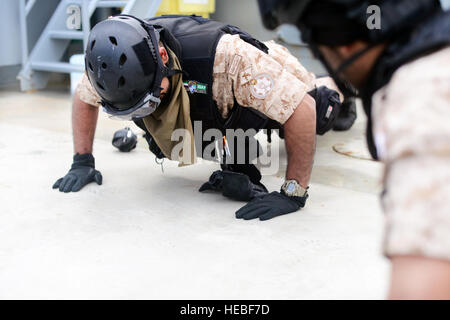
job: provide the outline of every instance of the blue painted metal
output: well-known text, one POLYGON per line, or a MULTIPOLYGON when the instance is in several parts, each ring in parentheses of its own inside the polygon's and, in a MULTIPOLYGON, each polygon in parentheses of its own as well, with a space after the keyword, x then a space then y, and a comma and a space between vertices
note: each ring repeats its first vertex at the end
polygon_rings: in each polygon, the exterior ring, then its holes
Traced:
POLYGON ((33 70, 40 71, 52 72, 63 73, 80 72, 84 72, 84 66, 82 65, 76 65, 68 63, 62 62, 34 62, 30 65, 32 65, 33 70))
POLYGON ((50 31, 49 34, 52 39, 65 39, 82 40, 84 39, 83 32, 81 31, 72 31, 60 30, 56 30, 54 31, 50 31))

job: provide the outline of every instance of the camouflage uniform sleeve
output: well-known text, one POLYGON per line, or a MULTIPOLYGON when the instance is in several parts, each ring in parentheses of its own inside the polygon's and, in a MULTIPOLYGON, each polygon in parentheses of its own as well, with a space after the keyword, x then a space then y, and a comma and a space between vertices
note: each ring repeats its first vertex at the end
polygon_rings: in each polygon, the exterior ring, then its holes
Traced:
POLYGON ((297 65, 298 69, 288 68, 279 63, 290 53, 282 51, 282 55, 278 54, 276 50, 271 50, 269 55, 240 39, 239 35, 225 35, 221 39, 216 50, 216 57, 214 67, 213 96, 223 117, 227 117, 234 104, 234 97, 241 106, 254 108, 272 119, 284 124, 294 112, 303 99, 308 90, 313 84, 303 82, 311 76, 303 71, 295 75, 295 71, 303 68, 293 56, 289 63, 297 65))
POLYGON ((386 227, 384 249, 386 256, 413 255, 450 260, 450 111, 450 47, 412 62, 398 69, 388 85, 381 89, 374 95, 372 109, 374 124, 373 129, 379 157, 385 162, 385 193, 383 197, 383 205, 386 215, 386 227))
POLYGON ((81 80, 76 89, 76 93, 77 93, 81 101, 93 106, 98 107, 100 106, 100 102, 101 98, 100 97, 92 86, 86 74, 87 73, 84 73, 81 80))
POLYGON ((341 102, 345 99, 343 95, 334 81, 331 77, 322 77, 316 78, 315 74, 309 71, 301 64, 299 60, 290 53, 287 48, 283 47, 272 40, 264 43, 269 49, 269 55, 275 59, 286 70, 292 74, 306 85, 309 91, 313 90, 316 87, 325 86, 330 89, 335 90, 339 94, 341 102))
POLYGON ((283 46, 276 43, 276 42, 272 40, 263 43, 269 48, 269 55, 277 61, 282 67, 301 81, 308 87, 308 91, 313 90, 315 85, 316 77, 314 73, 310 72, 300 63, 298 59, 291 54, 288 49, 283 46))

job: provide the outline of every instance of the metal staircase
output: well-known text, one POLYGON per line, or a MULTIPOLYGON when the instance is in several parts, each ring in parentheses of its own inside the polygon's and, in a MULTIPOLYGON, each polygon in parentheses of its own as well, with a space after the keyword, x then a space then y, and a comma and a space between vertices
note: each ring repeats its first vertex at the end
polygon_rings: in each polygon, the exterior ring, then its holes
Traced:
POLYGON ((64 54, 72 40, 83 40, 83 48, 86 48, 89 34, 91 28, 90 20, 94 12, 97 8, 122 8, 122 13, 135 15, 141 18, 151 17, 155 15, 159 7, 161 0, 129 0, 125 1, 115 0, 61 0, 53 13, 46 26, 30 53, 29 54, 27 31, 27 19, 30 19, 29 14, 35 5, 45 5, 45 0, 20 0, 20 8, 22 52, 22 69, 18 76, 21 86, 22 91, 41 89, 46 87, 51 72, 56 72, 61 73, 84 72, 84 65, 75 65, 62 61, 64 54))

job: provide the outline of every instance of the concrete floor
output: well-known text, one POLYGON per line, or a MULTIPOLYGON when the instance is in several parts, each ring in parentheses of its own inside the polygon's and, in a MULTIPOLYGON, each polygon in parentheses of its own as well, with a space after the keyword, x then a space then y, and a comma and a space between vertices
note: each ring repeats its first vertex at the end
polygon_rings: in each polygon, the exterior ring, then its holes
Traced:
MULTIPOLYGON (((70 120, 71 100, 67 90, 55 89, 34 93, 0 92, 0 299, 20 298, 31 299, 272 299, 382 299, 386 294, 389 266, 381 251, 383 219, 378 200, 381 172, 381 164, 336 153, 331 147, 338 146, 359 155, 365 155, 364 131, 365 117, 361 116, 352 131, 343 133, 330 133, 318 139, 317 155, 307 207, 302 211, 265 222, 236 220, 233 213, 244 203, 231 201, 217 194, 202 194, 196 191, 218 166, 211 162, 179 169, 176 163, 166 162, 163 174, 141 138, 137 149, 128 154, 120 153, 111 146, 113 131, 124 127, 125 123, 109 120, 101 113, 95 144, 96 165, 104 177, 103 185, 90 184, 79 193, 65 194, 50 189, 55 180, 66 173, 71 163, 72 145, 70 120)), ((264 176, 263 181, 270 190, 278 190, 283 181, 283 168, 277 175, 264 176)))

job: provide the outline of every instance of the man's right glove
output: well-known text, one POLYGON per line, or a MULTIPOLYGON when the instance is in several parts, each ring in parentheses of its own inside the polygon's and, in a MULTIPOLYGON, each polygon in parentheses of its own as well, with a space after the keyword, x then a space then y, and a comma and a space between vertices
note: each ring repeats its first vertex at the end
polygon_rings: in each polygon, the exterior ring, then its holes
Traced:
POLYGON ((70 170, 64 177, 57 180, 53 186, 53 190, 59 188, 59 191, 67 193, 70 192, 77 192, 88 183, 95 182, 100 185, 102 184, 102 177, 101 173, 97 170, 95 170, 95 159, 91 153, 79 155, 78 153, 73 156, 73 163, 70 170))
POLYGON ((288 196, 281 192, 274 192, 255 198, 236 212, 236 218, 240 219, 249 220, 257 218, 262 221, 271 219, 275 217, 297 211, 305 206, 308 195, 302 197, 288 196))

